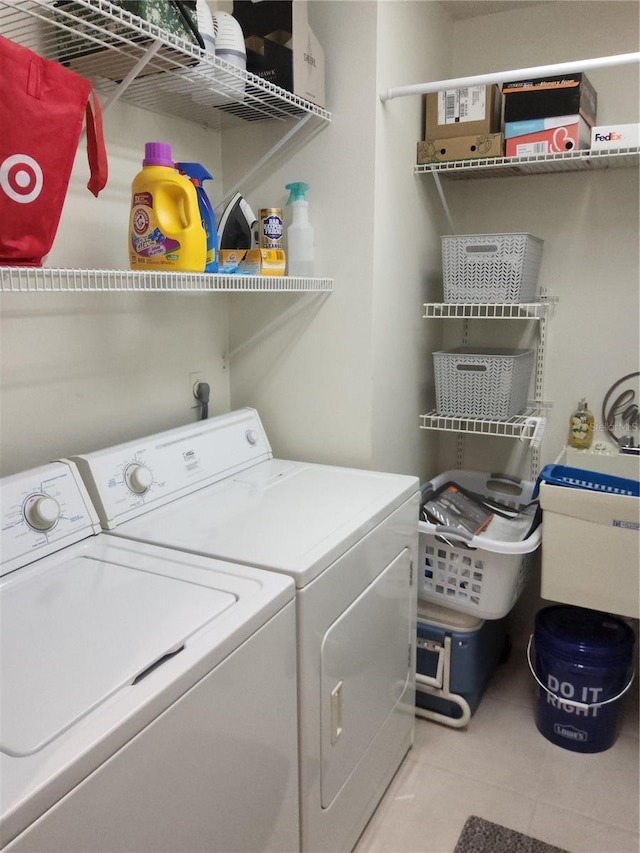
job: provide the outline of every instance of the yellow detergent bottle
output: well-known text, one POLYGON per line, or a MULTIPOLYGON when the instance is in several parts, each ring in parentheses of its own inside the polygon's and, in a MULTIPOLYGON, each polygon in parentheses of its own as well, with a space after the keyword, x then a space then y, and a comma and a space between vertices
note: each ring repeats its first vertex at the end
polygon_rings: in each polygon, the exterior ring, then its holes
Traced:
POLYGON ((204 272, 206 260, 206 235, 202 224, 195 187, 187 177, 180 175, 172 160, 170 144, 157 142, 145 143, 145 156, 142 169, 133 180, 129 234, 130 266, 132 270, 152 270, 204 272))

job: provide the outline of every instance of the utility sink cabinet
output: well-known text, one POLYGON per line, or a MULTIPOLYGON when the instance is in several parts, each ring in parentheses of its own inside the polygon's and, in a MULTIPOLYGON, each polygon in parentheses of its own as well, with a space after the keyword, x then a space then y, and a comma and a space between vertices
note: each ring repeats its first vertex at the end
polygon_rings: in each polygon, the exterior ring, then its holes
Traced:
MULTIPOLYGON (((542 482, 540 488, 540 504, 543 511, 541 596, 546 599, 640 619, 640 499, 633 496, 566 487, 542 482)), ((640 460, 636 455, 587 453, 566 448, 557 461, 561 465, 638 481, 640 460)))

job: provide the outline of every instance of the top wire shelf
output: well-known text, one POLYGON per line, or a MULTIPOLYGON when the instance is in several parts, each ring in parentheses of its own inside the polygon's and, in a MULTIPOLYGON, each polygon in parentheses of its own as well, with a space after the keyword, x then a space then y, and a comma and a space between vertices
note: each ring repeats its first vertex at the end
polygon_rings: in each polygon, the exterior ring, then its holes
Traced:
POLYGON ((174 292, 186 293, 295 292, 332 292, 333 284, 332 279, 276 276, 236 275, 155 271, 144 272, 124 270, 80 270, 68 269, 0 266, 0 293, 69 293, 174 292))
POLYGON ((414 169, 416 174, 430 174, 437 173, 453 180, 501 177, 597 170, 638 166, 640 159, 640 147, 629 147, 611 150, 588 149, 552 154, 529 155, 520 157, 478 158, 416 165, 414 169))
POLYGON ((313 124, 323 125, 332 118, 327 111, 285 90, 203 51, 197 46, 129 13, 106 0, 0 0, 0 34, 47 58, 59 62, 92 81, 97 91, 107 99, 119 97, 136 106, 218 130, 251 121, 310 118, 313 124))

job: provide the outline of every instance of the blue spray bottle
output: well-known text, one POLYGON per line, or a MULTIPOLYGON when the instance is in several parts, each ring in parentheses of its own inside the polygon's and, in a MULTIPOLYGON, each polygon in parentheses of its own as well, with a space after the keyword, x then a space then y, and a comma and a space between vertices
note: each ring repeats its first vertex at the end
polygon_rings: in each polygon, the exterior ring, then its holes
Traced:
POLYGON ((175 165, 180 173, 186 175, 195 186, 202 224, 206 234, 206 263, 204 271, 208 273, 217 273, 219 269, 218 236, 214 211, 210 201, 203 187, 203 181, 214 178, 200 163, 180 162, 175 165))

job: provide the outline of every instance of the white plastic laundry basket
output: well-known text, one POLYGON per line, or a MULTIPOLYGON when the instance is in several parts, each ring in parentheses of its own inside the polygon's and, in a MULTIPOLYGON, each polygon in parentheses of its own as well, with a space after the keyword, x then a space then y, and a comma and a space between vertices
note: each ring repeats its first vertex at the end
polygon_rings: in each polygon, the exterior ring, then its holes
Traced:
MULTIPOLYGON (((540 544, 543 529, 541 524, 523 541, 510 542, 494 540, 483 534, 472 536, 456 529, 419 521, 419 549, 420 557, 419 598, 486 619, 498 619, 506 615, 515 604, 527 580, 534 555, 540 544)), ((445 472, 422 487, 423 496, 438 489, 452 480, 464 488, 514 507, 525 506, 531 501, 534 483, 482 472, 454 470, 445 472)))

